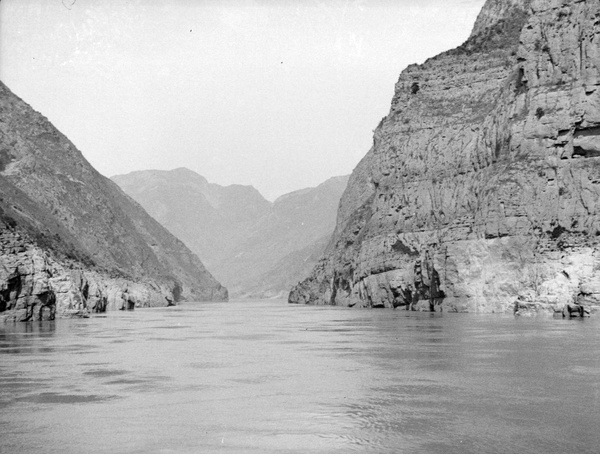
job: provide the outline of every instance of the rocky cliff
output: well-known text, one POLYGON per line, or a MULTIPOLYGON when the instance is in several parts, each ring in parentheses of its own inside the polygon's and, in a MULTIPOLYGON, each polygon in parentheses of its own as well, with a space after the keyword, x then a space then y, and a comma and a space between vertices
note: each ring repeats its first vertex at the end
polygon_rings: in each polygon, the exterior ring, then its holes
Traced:
POLYGON ((227 291, 206 270, 198 258, 124 193, 111 181, 97 173, 68 139, 52 126, 49 121, 16 96, 0 82, 0 312, 4 318, 22 320, 75 312, 102 311, 109 307, 163 305, 183 299, 201 300, 221 300, 227 298, 227 291))
POLYGON ((147 170, 111 177, 120 187, 197 254, 221 282, 227 286, 234 297, 272 297, 286 294, 292 284, 307 275, 326 245, 324 238, 330 236, 335 226, 335 213, 342 193, 346 186, 348 177, 334 177, 314 188, 307 188, 284 195, 272 203, 264 199, 254 187, 240 185, 222 186, 212 183, 191 170, 181 168, 170 171, 147 170))
POLYGON ((375 130, 372 148, 353 172, 339 207, 336 229, 325 254, 308 278, 292 289, 288 300, 293 303, 352 305, 372 307, 405 306, 423 310, 482 311, 490 312, 512 310, 516 301, 535 310, 557 310, 567 303, 599 304, 600 300, 600 97, 600 2, 570 0, 487 0, 470 37, 462 46, 403 70, 396 85, 390 111, 375 130))

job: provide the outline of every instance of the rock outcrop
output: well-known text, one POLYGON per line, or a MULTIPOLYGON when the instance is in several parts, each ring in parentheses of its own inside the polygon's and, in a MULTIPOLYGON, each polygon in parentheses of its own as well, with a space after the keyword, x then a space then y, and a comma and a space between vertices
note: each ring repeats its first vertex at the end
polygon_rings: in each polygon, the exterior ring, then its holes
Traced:
POLYGON ((227 291, 206 270, 198 258, 124 193, 113 182, 97 173, 68 139, 52 126, 49 121, 16 96, 0 82, 0 316, 7 319, 24 320, 98 311, 113 308, 152 305, 166 305, 170 302, 186 299, 199 301, 227 299, 227 291))
POLYGON ((173 297, 173 289, 166 285, 162 288, 153 282, 142 283, 123 278, 111 277, 102 272, 84 267, 74 262, 67 264, 56 260, 47 252, 11 229, 4 229, 0 236, 0 255, 1 259, 0 276, 0 319, 7 321, 21 321, 52 320, 58 317, 88 317, 90 313, 100 313, 109 310, 131 310, 136 307, 167 306, 173 297))
POLYGON ((149 170, 111 177, 119 186, 198 255, 220 281, 227 286, 234 298, 257 298, 285 296, 291 285, 308 274, 325 248, 325 238, 330 236, 335 226, 335 215, 339 200, 348 180, 347 176, 332 178, 314 188, 307 188, 284 195, 272 203, 263 198, 254 187, 240 185, 222 186, 212 183, 191 170, 182 168, 169 171, 149 170))
POLYGON ((354 171, 340 203, 336 229, 325 254, 308 278, 292 289, 288 300, 293 303, 327 304, 375 307, 406 307, 425 310, 473 311, 512 311, 516 300, 559 312, 565 304, 599 305, 600 297, 600 2, 569 0, 487 0, 470 37, 463 45, 403 71, 396 85, 390 111, 375 130, 373 146, 354 171))

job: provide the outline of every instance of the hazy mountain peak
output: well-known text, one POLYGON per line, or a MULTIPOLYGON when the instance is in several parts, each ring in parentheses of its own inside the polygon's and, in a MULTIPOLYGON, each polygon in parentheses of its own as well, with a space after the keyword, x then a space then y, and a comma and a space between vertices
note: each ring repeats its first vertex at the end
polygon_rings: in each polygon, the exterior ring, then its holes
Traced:
POLYGON ((238 296, 249 291, 254 295, 279 294, 285 291, 287 286, 298 281, 323 249, 334 227, 338 203, 348 180, 348 176, 334 177, 313 188, 306 188, 283 195, 273 203, 267 201, 253 186, 237 185, 222 186, 212 183, 203 188, 190 189, 185 182, 194 177, 185 171, 179 171, 176 184, 150 171, 145 171, 150 185, 143 188, 135 184, 138 172, 114 178, 117 183, 143 206, 159 221, 180 238, 201 257, 211 271, 238 296), (280 262, 288 256, 291 263, 283 267, 280 262))
POLYGON ((336 192, 343 192, 348 182, 349 175, 342 176, 338 176, 332 177, 315 187, 311 187, 297 190, 283 195, 277 198, 274 202, 275 206, 284 202, 288 202, 292 199, 297 198, 301 198, 308 195, 315 196, 322 192, 326 193, 330 191, 336 192))

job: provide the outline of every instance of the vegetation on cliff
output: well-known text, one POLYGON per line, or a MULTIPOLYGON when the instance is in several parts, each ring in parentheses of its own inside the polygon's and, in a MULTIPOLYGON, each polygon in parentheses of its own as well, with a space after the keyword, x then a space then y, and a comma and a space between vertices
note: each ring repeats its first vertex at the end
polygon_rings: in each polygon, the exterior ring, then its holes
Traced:
POLYGON ((183 299, 202 301, 227 299, 227 291, 206 270, 198 258, 124 193, 113 182, 96 172, 69 140, 51 125, 49 121, 12 93, 4 84, 0 83, 0 216, 3 239, 0 260, 1 312, 9 311, 12 317, 20 320, 34 317, 33 306, 46 306, 39 295, 48 294, 62 313, 68 310, 104 310, 108 307, 129 303, 137 305, 162 305, 183 299), (88 292, 94 287, 94 296, 88 292), (60 277, 62 284, 54 282, 60 277))

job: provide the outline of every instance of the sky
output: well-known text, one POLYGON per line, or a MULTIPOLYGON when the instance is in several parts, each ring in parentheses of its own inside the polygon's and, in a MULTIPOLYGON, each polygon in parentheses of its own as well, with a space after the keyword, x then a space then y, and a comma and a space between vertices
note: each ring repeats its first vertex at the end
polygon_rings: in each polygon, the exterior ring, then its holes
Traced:
POLYGON ((254 185, 268 200, 300 188, 316 186, 330 177, 350 173, 370 148, 374 128, 388 112, 398 76, 405 67, 462 44, 467 38, 485 0, 42 0, 0 0, 0 80, 64 133, 99 172, 108 177, 138 170, 186 167, 206 177, 211 183, 254 185))

